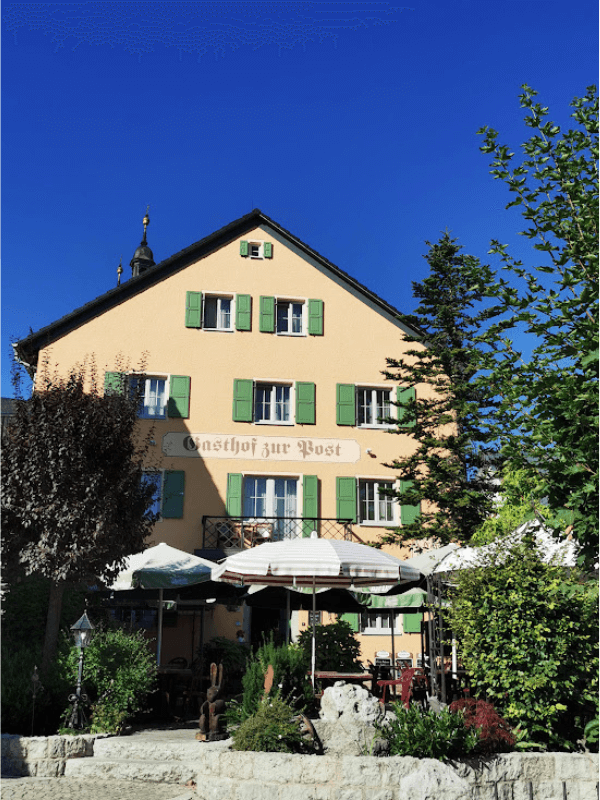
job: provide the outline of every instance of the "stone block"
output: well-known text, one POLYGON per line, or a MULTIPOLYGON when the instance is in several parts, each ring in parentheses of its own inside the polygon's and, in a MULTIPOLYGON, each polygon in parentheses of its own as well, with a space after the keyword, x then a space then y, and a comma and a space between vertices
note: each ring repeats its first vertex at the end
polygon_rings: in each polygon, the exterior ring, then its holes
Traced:
POLYGON ((385 784, 389 783, 392 786, 398 786, 403 778, 410 775, 416 770, 422 769, 423 760, 417 758, 405 756, 393 756, 388 758, 383 758, 378 762, 383 766, 379 767, 386 773, 385 784))
MULTIPOLYGON (((252 780, 254 773, 254 768, 255 756, 258 755, 253 752, 245 752, 231 751, 226 753, 221 753, 218 761, 220 768, 220 775, 225 778, 235 778, 240 781, 252 780)), ((264 778, 264 773, 259 777, 264 778)))
POLYGON ((572 781, 564 781, 565 792, 566 792, 564 796, 565 800, 598 800, 598 784, 597 780, 576 780, 572 781))
POLYGON ((31 761, 36 760, 41 760, 47 758, 48 748, 48 737, 23 737, 22 742, 23 752, 26 759, 31 761))
POLYGON ((37 762, 36 777, 49 777, 53 778, 62 776, 64 773, 65 764, 64 760, 58 759, 45 759, 37 762))
POLYGON ((342 758, 342 768, 340 776, 340 785, 345 786, 374 787, 380 788, 386 786, 390 781, 390 772, 389 765, 386 763, 387 759, 379 759, 371 757, 351 757, 347 756, 342 758))
POLYGON ((20 757, 14 757, 11 755, 3 755, 1 765, 1 775, 7 777, 19 777, 23 775, 24 763, 23 759, 20 757))
POLYGON ((327 784, 332 782, 336 779, 338 772, 339 759, 327 756, 319 756, 306 755, 297 757, 301 766, 300 778, 299 779, 301 783, 327 784))
MULTIPOLYGON (((276 796, 281 800, 331 800, 332 796, 332 787, 319 785, 305 785, 295 785, 281 786, 276 796)), ((269 796, 265 795, 265 800, 270 800, 269 796)))
POLYGON ((582 754, 566 753, 553 753, 555 764, 555 778, 570 781, 577 779, 592 780, 597 778, 599 769, 599 759, 598 754, 586 753, 582 754))
POLYGON ((512 784, 503 784, 503 789, 497 788, 496 783, 482 783, 472 787, 472 800, 513 800, 512 788, 512 784), (504 790, 504 788, 508 789, 508 795, 504 790))
POLYGON ((399 784, 399 795, 409 797, 413 800, 427 800, 431 797, 439 797, 445 800, 470 800, 472 795, 472 786, 467 780, 459 777, 451 767, 428 758, 422 762, 422 767, 402 779, 399 784))
POLYGON ((363 795, 362 789, 358 788, 340 788, 334 793, 333 797, 337 800, 364 800, 363 795))
POLYGON ((199 800, 222 800, 226 798, 233 800, 237 797, 237 782, 230 779, 212 777, 208 779, 200 773, 196 778, 196 793, 199 800))
POLYGON ((47 739, 46 753, 47 753, 46 757, 51 759, 64 758, 68 747, 74 743, 80 737, 62 736, 49 736, 47 739))
POLYGON ((552 781, 555 777, 555 753, 538 754, 534 753, 524 753, 520 754, 521 766, 520 774, 522 779, 532 781, 533 783, 541 781, 552 781))
POLYGON ((286 753, 261 753, 256 755, 254 763, 254 771, 253 776, 254 780, 263 782, 267 780, 272 783, 277 784, 281 783, 298 784, 301 782, 304 756, 300 756, 286 753))

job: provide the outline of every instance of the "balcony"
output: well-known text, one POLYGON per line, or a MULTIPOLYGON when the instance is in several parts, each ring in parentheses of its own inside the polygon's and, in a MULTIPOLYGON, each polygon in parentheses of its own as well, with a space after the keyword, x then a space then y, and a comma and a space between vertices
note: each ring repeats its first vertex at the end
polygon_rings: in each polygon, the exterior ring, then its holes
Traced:
POLYGON ((352 521, 322 518, 316 519, 272 517, 252 518, 220 516, 203 516, 202 521, 203 534, 202 543, 202 550, 222 550, 228 555, 254 546, 261 543, 285 540, 310 536, 312 531, 316 530, 320 538, 362 541, 352 530, 352 521))

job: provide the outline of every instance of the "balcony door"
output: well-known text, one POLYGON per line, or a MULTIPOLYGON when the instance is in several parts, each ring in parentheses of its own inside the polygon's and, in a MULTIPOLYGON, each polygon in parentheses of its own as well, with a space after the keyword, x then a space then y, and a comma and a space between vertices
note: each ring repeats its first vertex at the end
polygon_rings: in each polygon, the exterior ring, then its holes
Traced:
POLYGON ((244 476, 244 487, 243 514, 244 518, 259 521, 264 518, 277 518, 268 520, 273 526, 273 540, 292 538, 297 534, 294 528, 295 522, 285 522, 297 516, 297 478, 271 478, 260 476, 244 476))

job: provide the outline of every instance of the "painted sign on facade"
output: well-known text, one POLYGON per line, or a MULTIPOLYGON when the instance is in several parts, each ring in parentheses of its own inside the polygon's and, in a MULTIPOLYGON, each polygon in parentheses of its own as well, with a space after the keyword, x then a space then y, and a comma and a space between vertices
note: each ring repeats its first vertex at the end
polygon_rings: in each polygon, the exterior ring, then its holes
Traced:
POLYGON ((360 455, 360 446, 356 440, 255 436, 209 433, 166 433, 162 440, 162 449, 165 455, 173 457, 189 457, 283 461, 350 463, 358 462, 360 455))

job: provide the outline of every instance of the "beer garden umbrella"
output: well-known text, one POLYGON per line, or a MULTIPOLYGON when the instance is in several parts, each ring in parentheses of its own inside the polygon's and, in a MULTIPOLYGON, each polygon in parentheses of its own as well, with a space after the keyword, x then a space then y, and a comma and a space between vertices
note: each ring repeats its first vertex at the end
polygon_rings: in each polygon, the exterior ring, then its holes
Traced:
POLYGON ((159 600, 158 605, 157 665, 160 666, 164 596, 164 590, 180 589, 202 583, 207 583, 207 597, 214 596, 210 587, 211 569, 215 563, 172 547, 164 543, 160 543, 141 552, 127 557, 125 566, 108 589, 113 592, 128 591, 136 589, 158 589, 159 600))
MULTIPOLYGON (((301 538, 271 543, 266 543, 226 558, 212 570, 212 579, 243 585, 262 584, 272 586, 306 587, 312 589, 312 610, 316 611, 316 593, 318 588, 346 588, 358 590, 362 587, 396 584, 401 581, 411 581, 419 578, 419 573, 415 569, 404 566, 404 562, 368 546, 344 540, 318 539, 314 531, 310 538, 301 538)), ((313 612, 311 673, 314 686, 315 660, 315 625, 313 612)))

